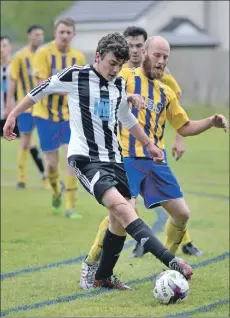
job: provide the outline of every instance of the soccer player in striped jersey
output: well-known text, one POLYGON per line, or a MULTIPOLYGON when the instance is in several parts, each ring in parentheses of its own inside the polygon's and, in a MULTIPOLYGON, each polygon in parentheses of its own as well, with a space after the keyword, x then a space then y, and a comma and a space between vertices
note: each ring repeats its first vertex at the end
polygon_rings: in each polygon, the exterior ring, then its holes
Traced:
MULTIPOLYGON (((88 277, 92 284, 93 273, 96 271, 100 257, 104 235, 109 225, 108 218, 105 218, 100 225, 94 242, 86 258, 82 264, 82 273, 80 281, 80 285, 82 289, 86 289, 87 286, 90 286, 90 283, 87 283, 88 277)), ((128 68, 134 68, 140 67, 142 61, 143 55, 143 50, 144 44, 147 39, 147 32, 143 28, 137 27, 129 27, 124 31, 124 35, 129 45, 130 53, 130 58, 128 62, 123 65, 123 69, 128 68)), ((161 78, 161 81, 172 89, 176 95, 178 100, 180 99, 181 91, 180 87, 172 75, 170 74, 168 69, 165 70, 161 78)), ((182 241, 182 248, 183 252, 188 253, 192 255, 200 255, 201 251, 192 244, 190 236, 188 230, 186 230, 184 237, 182 241)), ((177 160, 180 158, 184 151, 183 137, 176 132, 175 140, 173 144, 172 150, 175 155, 177 160)), ((138 243, 137 243, 132 253, 132 257, 140 257, 144 255, 144 250, 142 246, 138 243)), ((130 156, 126 153, 126 157, 130 156)), ((130 173, 132 174, 131 168, 130 173)), ((135 173, 135 170, 132 172, 135 173)), ((138 212, 136 208, 137 214, 138 212)))
MULTIPOLYGON (((45 157, 47 169, 47 176, 50 182, 52 189, 53 195, 52 199, 53 213, 58 214, 62 212, 62 191, 60 183, 59 170, 59 148, 63 145, 65 153, 66 154, 70 136, 69 117, 69 113, 66 94, 52 94, 39 101, 34 107, 34 115, 41 147, 45 157)), ((34 67, 34 73, 40 82, 66 68, 75 64, 80 65, 85 65, 85 59, 83 53, 71 47, 71 42, 75 34, 75 24, 72 19, 66 18, 55 23, 54 30, 54 40, 39 49, 35 56, 34 67)), ((65 182, 66 200, 65 215, 70 218, 77 219, 81 217, 75 210, 77 184, 77 180, 71 168, 66 161, 66 173, 65 182)))
MULTIPOLYGON (((95 277, 94 286, 112 288, 123 290, 130 288, 116 277, 113 273, 114 268, 124 245, 127 233, 144 246, 168 267, 181 273, 189 280, 193 272, 191 267, 172 253, 157 239, 149 228, 137 215, 134 208, 128 201, 131 197, 126 173, 123 166, 123 159, 117 137, 118 129, 118 120, 126 126, 128 130, 142 145, 154 162, 159 163, 164 159, 163 153, 144 132, 137 120, 130 110, 128 102, 140 109, 144 107, 145 100, 138 94, 126 94, 124 80, 118 76, 123 64, 129 59, 129 49, 125 38, 119 33, 113 33, 103 37, 99 42, 97 46, 95 64, 83 67, 73 66, 53 76, 29 93, 10 114, 4 127, 4 137, 9 141, 15 139, 13 131, 17 116, 46 96, 55 93, 67 93, 70 118, 71 135, 68 150, 68 158, 70 166, 74 169, 79 180, 84 187, 97 201, 108 209, 110 224, 104 238, 101 259, 95 277)), ((209 124, 227 128, 225 119, 220 115, 208 120, 209 124)))
MULTIPOLYGON (((16 102, 19 102, 28 91, 37 86, 38 83, 36 79, 32 74, 32 69, 35 52, 44 40, 44 32, 41 26, 37 25, 32 25, 27 29, 28 40, 28 44, 15 54, 10 64, 10 77, 6 105, 6 116, 14 106, 13 99, 16 93, 16 102)), ((38 149, 32 142, 32 134, 34 127, 34 122, 32 114, 32 109, 20 115, 18 119, 18 126, 20 134, 20 141, 18 163, 18 180, 17 187, 22 189, 26 187, 26 175, 28 154, 30 153, 41 174, 43 185, 46 189, 50 186, 46 177, 43 162, 38 149)))

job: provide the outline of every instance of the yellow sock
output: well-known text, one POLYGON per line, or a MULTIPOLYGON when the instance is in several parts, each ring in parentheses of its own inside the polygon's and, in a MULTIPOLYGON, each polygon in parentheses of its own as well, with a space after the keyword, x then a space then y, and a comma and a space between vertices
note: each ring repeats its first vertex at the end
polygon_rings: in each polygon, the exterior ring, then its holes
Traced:
POLYGON ((109 226, 109 221, 107 216, 102 222, 99 227, 95 240, 87 257, 85 261, 88 264, 94 264, 98 262, 100 258, 103 242, 104 237, 105 233, 109 226))
POLYGON ((185 245, 191 242, 192 241, 188 230, 186 230, 185 234, 182 241, 182 244, 185 245))
POLYGON ((67 175, 66 176, 65 190, 66 192, 66 210, 72 210, 74 207, 75 209, 76 198, 77 184, 77 180, 75 176, 67 175))
POLYGON ((49 180, 51 187, 53 191, 53 194, 58 195, 61 193, 61 190, 59 176, 59 172, 57 171, 53 172, 49 172, 47 173, 47 177, 49 180))
POLYGON ((182 241, 186 230, 185 229, 183 230, 177 227, 171 223, 169 219, 168 219, 165 226, 166 236, 166 238, 164 244, 166 248, 168 248, 169 251, 175 254, 179 246, 182 241))
POLYGON ((19 151, 18 166, 18 181, 21 182, 25 183, 26 181, 26 172, 27 160, 29 151, 27 150, 20 149, 19 151))

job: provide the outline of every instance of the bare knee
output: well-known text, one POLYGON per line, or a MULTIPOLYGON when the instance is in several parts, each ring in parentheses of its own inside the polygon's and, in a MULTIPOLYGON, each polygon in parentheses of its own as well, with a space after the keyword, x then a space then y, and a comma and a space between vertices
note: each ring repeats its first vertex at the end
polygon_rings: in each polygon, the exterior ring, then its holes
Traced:
POLYGON ((48 172, 53 173, 51 172, 56 172, 58 169, 58 156, 57 152, 47 152, 44 157, 45 157, 46 168, 48 172))
POLYGON ((115 187, 109 189, 104 193, 103 198, 103 203, 122 225, 124 228, 129 225, 132 221, 136 220, 138 217, 134 209, 130 204, 118 191, 115 187))
POLYGON ((188 206, 184 198, 181 199, 173 200, 165 202, 162 205, 166 210, 170 216, 170 218, 173 224, 174 224, 181 227, 185 227, 190 217, 190 211, 188 206))

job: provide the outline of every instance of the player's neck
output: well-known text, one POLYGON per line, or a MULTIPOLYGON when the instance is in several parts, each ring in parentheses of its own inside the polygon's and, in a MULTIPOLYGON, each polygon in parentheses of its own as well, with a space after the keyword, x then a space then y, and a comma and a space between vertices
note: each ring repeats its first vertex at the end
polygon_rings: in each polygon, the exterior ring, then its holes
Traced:
POLYGON ((140 64, 138 63, 134 63, 129 60, 128 63, 129 68, 136 68, 140 67, 140 64))
POLYGON ((38 48, 38 46, 34 46, 31 44, 29 44, 29 47, 28 45, 30 52, 34 53, 38 48))
POLYGON ((2 56, 1 57, 1 65, 6 66, 4 65, 8 65, 10 61, 10 57, 4 56, 6 57, 2 56))
POLYGON ((62 52, 60 53, 65 53, 69 52, 70 48, 69 46, 62 46, 57 44, 55 40, 56 49, 57 47, 58 51, 62 52))

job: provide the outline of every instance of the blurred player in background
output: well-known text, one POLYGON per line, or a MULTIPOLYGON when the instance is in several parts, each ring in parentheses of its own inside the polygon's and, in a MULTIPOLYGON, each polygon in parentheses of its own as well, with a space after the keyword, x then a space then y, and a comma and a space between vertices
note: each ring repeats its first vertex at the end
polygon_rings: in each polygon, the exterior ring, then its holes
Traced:
MULTIPOLYGON (((62 193, 60 184, 59 169, 59 149, 63 144, 65 153, 65 158, 67 158, 67 149, 70 138, 69 113, 66 94, 52 94, 38 102, 34 107, 34 115, 39 137, 41 148, 44 154, 47 167, 47 176, 51 185, 53 194, 52 200, 53 214, 60 214, 62 210, 61 204, 62 202, 62 193)), ((85 59, 83 53, 72 48, 70 43, 75 35, 75 24, 72 19, 66 18, 56 22, 54 28, 54 40, 41 48, 36 54, 33 68, 35 76, 38 78, 40 83, 49 77, 66 68, 75 64, 80 65, 85 65, 85 59)), ((70 218, 76 219, 82 217, 75 212, 77 181, 72 169, 68 164, 66 159, 66 176, 65 180, 66 202, 65 215, 70 218)))
MULTIPOLYGON (((38 25, 32 25, 27 29, 28 40, 28 44, 19 51, 16 54, 13 58, 10 65, 10 81, 7 95, 6 110, 6 117, 15 105, 13 99, 16 93, 17 98, 16 102, 18 103, 26 93, 35 87, 38 83, 36 79, 32 74, 32 70, 35 52, 44 41, 44 33, 42 27, 38 25)), ((32 144, 32 135, 34 127, 34 120, 32 114, 32 110, 28 110, 28 111, 20 115, 18 119, 18 126, 20 134, 20 145, 18 163, 18 179, 17 188, 26 188, 26 176, 28 153, 30 153, 41 174, 44 187, 49 189, 49 184, 45 174, 44 165, 37 147, 32 144)))
MULTIPOLYGON (((5 111, 7 94, 9 85, 9 68, 11 57, 12 50, 12 46, 10 38, 7 36, 1 36, 1 109, 0 116, 1 114, 0 123, 0 135, 2 138, 3 134, 3 127, 5 123, 6 119, 6 113, 5 111)), ((14 131, 19 138, 19 133, 17 125, 14 131)), ((12 99, 12 103, 16 102, 15 101, 15 95, 12 99)))

